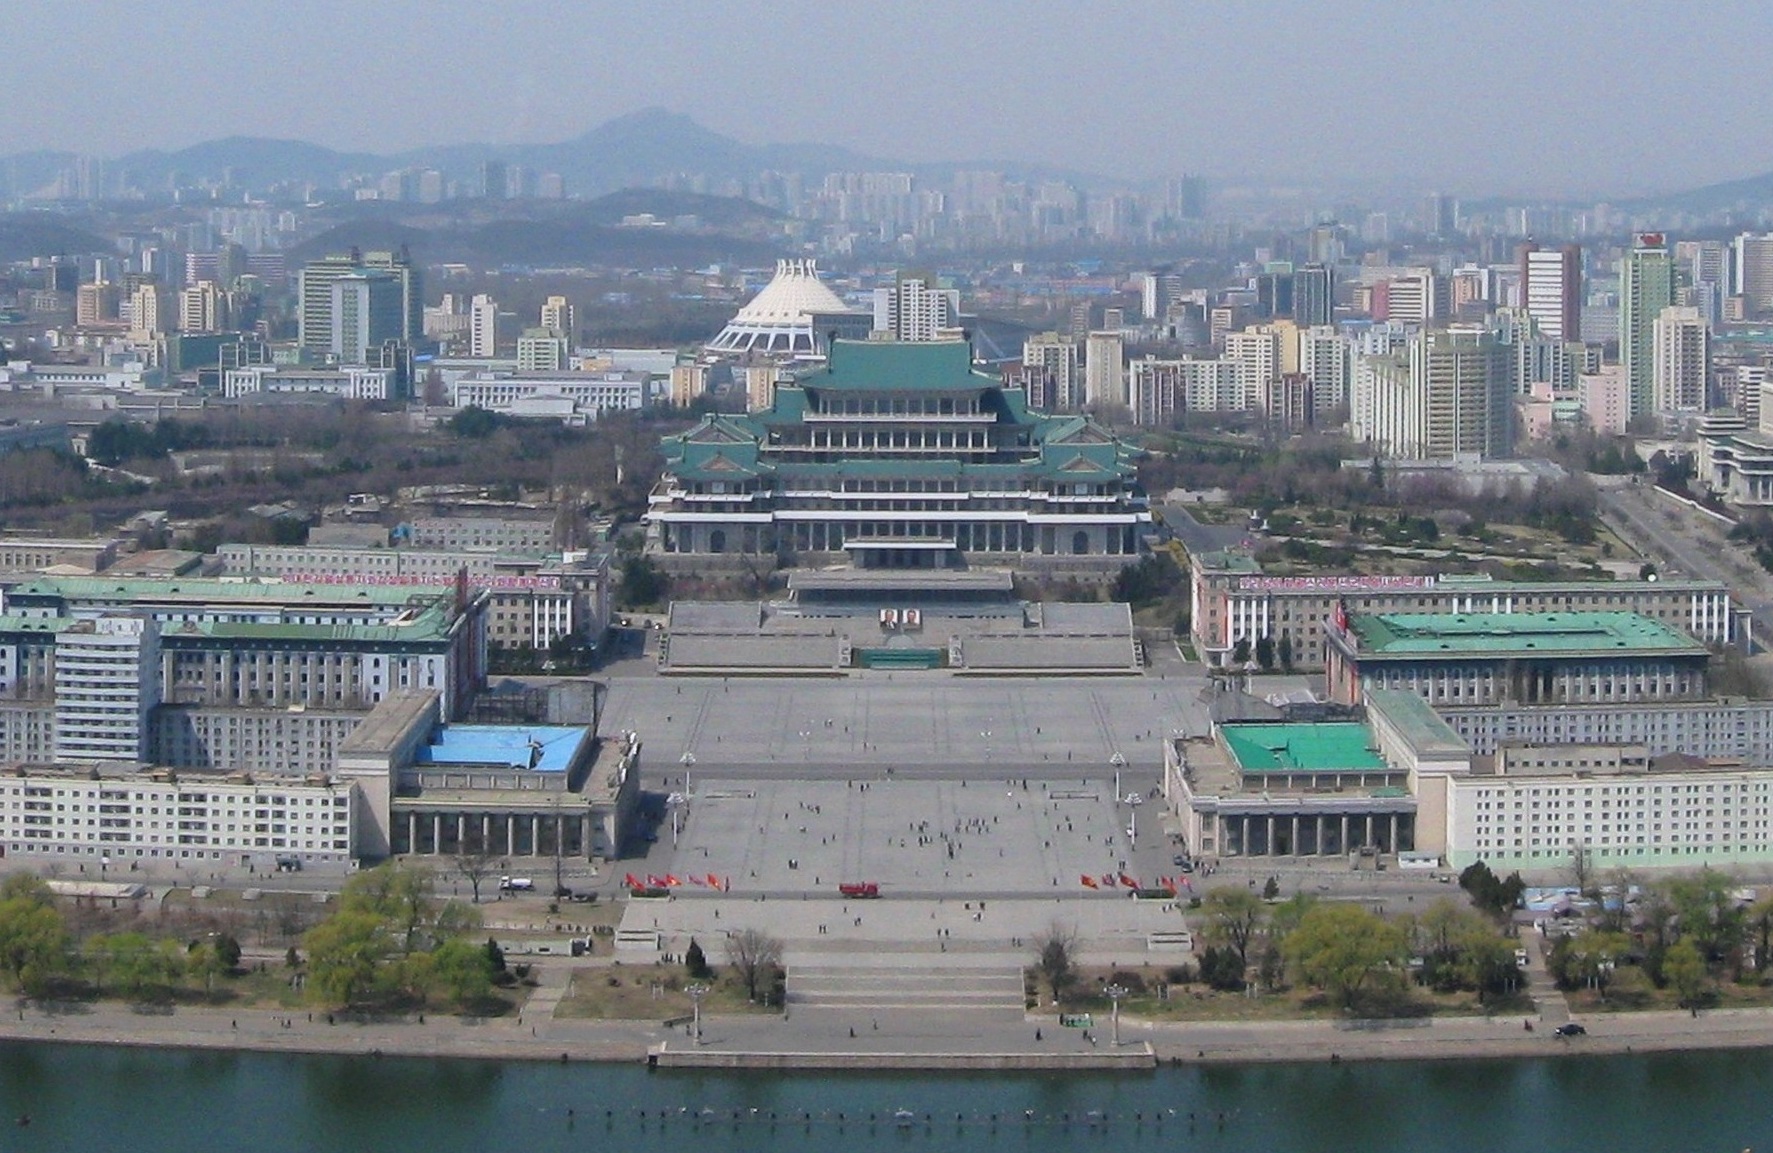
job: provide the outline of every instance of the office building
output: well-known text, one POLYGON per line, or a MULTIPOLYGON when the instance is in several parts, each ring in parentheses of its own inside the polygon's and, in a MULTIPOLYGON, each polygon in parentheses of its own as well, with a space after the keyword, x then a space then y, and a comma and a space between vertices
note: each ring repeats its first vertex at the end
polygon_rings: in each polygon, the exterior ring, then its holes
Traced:
POLYGON ((336 363, 347 365, 367 364, 378 358, 384 345, 405 339, 404 291, 397 278, 381 270, 365 270, 335 277, 330 282, 330 333, 327 350, 336 363))
POLYGON ((1325 624, 1326 682, 1331 700, 1359 705, 1372 689, 1402 689, 1416 694, 1431 704, 1485 705, 1507 701, 1542 704, 1704 700, 1708 694, 1709 649, 1693 637, 1636 613, 1616 611, 1527 613, 1350 613, 1340 604, 1325 624))
POLYGON ((451 386, 451 401, 455 408, 475 407, 511 416, 559 420, 574 426, 586 425, 609 411, 637 411, 650 403, 650 377, 646 373, 630 372, 518 371, 480 370, 457 377, 451 386))
POLYGON ((226 298, 219 290, 213 281, 202 281, 181 290, 178 298, 179 330, 183 332, 216 332, 225 327, 226 311, 226 298))
POLYGON ((1350 612, 1385 614, 1416 611, 1428 613, 1540 613, 1556 611, 1630 611, 1713 646, 1746 645, 1751 629, 1746 609, 1733 605, 1729 589, 1720 582, 1679 579, 1539 582, 1494 580, 1481 575, 1399 576, 1268 576, 1251 557, 1236 553, 1191 553, 1191 638, 1207 663, 1222 666, 1241 642, 1250 649, 1263 637, 1288 643, 1294 669, 1313 671, 1325 667, 1323 626, 1344 604, 1350 612))
POLYGON ((424 330, 424 311, 421 274, 406 252, 373 251, 365 253, 354 249, 350 253, 332 255, 307 263, 298 273, 298 341, 302 347, 319 356, 333 355, 335 331, 335 296, 332 285, 339 279, 379 273, 391 277, 398 289, 399 305, 393 339, 408 342, 415 340, 424 330))
POLYGON ((562 372, 571 368, 571 353, 569 340, 561 330, 544 327, 526 329, 517 340, 517 367, 520 372, 562 372))
POLYGON ((1674 304, 1674 279, 1672 258, 1662 233, 1639 233, 1623 258, 1620 271, 1620 319, 1619 338, 1620 358, 1629 391, 1633 418, 1655 410, 1654 370, 1654 323, 1664 310, 1674 304))
POLYGON ((1292 319, 1302 328, 1332 324, 1334 317, 1334 292, 1335 282, 1333 268, 1323 264, 1306 264, 1293 274, 1292 319))

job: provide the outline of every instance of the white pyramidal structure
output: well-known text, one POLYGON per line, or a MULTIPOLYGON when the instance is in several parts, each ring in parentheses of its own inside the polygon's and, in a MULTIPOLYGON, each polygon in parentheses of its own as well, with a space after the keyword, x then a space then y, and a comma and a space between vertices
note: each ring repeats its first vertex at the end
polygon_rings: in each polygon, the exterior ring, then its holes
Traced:
POLYGON ((759 355, 812 355, 815 350, 812 314, 849 310, 842 300, 818 279, 815 260, 809 259, 778 259, 775 277, 757 296, 747 303, 706 347, 709 352, 728 356, 759 355))

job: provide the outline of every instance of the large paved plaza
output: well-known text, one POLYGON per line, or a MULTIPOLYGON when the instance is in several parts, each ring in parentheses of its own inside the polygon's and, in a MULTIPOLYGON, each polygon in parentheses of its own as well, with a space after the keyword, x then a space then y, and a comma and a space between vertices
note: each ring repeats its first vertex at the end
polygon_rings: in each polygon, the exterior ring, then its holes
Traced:
POLYGON ((612 677, 602 731, 636 730, 646 743, 645 761, 653 773, 689 754, 701 766, 803 767, 806 776, 831 777, 855 765, 968 766, 987 776, 1069 765, 1104 767, 1117 752, 1129 765, 1161 766, 1161 739, 1179 732, 1202 734, 1207 729, 1206 677, 1179 666, 1141 676, 1089 678, 968 678, 941 672, 869 672, 841 678, 718 678, 670 679, 648 676, 612 677))

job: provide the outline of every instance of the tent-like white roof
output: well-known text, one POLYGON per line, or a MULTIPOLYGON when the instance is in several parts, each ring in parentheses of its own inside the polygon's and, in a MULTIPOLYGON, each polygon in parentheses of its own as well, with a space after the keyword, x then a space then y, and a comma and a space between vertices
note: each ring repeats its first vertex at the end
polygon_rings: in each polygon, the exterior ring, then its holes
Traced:
POLYGON ((818 279, 815 260, 778 260, 776 276, 757 296, 747 303, 706 347, 711 352, 729 355, 752 353, 767 354, 809 355, 815 350, 812 313, 849 311, 844 302, 818 279))

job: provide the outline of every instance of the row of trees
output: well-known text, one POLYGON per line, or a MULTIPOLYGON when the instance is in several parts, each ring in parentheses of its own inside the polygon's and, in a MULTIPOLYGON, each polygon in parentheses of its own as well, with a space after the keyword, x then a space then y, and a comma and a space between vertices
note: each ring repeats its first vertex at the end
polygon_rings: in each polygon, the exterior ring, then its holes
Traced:
POLYGON ((27 874, 13 874, 0 883, 0 986, 15 994, 42 995, 60 988, 84 986, 93 993, 140 1002, 167 1000, 194 978, 202 980, 206 992, 213 990, 216 979, 238 971, 242 947, 234 937, 223 932, 187 942, 150 936, 134 930, 95 935, 77 943, 45 882, 27 874))
POLYGON ((1555 942, 1548 957, 1548 967, 1564 989, 1591 988, 1604 999, 1620 978, 1635 969, 1656 988, 1672 989, 1682 1005, 1696 1008, 1709 1000, 1722 982, 1765 981, 1773 964, 1773 894, 1751 901, 1741 898, 1730 877, 1709 868, 1640 885, 1625 875, 1605 887, 1597 884, 1579 867, 1579 885, 1595 904, 1595 911, 1583 931, 1555 942))
POLYGON ((1493 918, 1444 899, 1420 914, 1389 919, 1359 904, 1319 901, 1303 894, 1274 904, 1245 889, 1222 886, 1206 893, 1200 911, 1207 948, 1202 955, 1200 978, 1217 989, 1241 991, 1252 978, 1271 991, 1279 991, 1292 979, 1330 995, 1342 1008, 1353 1008, 1364 996, 1383 987, 1402 988, 1413 958, 1420 962, 1415 979, 1439 992, 1474 991, 1480 998, 1509 991, 1519 979, 1512 942, 1493 918))

